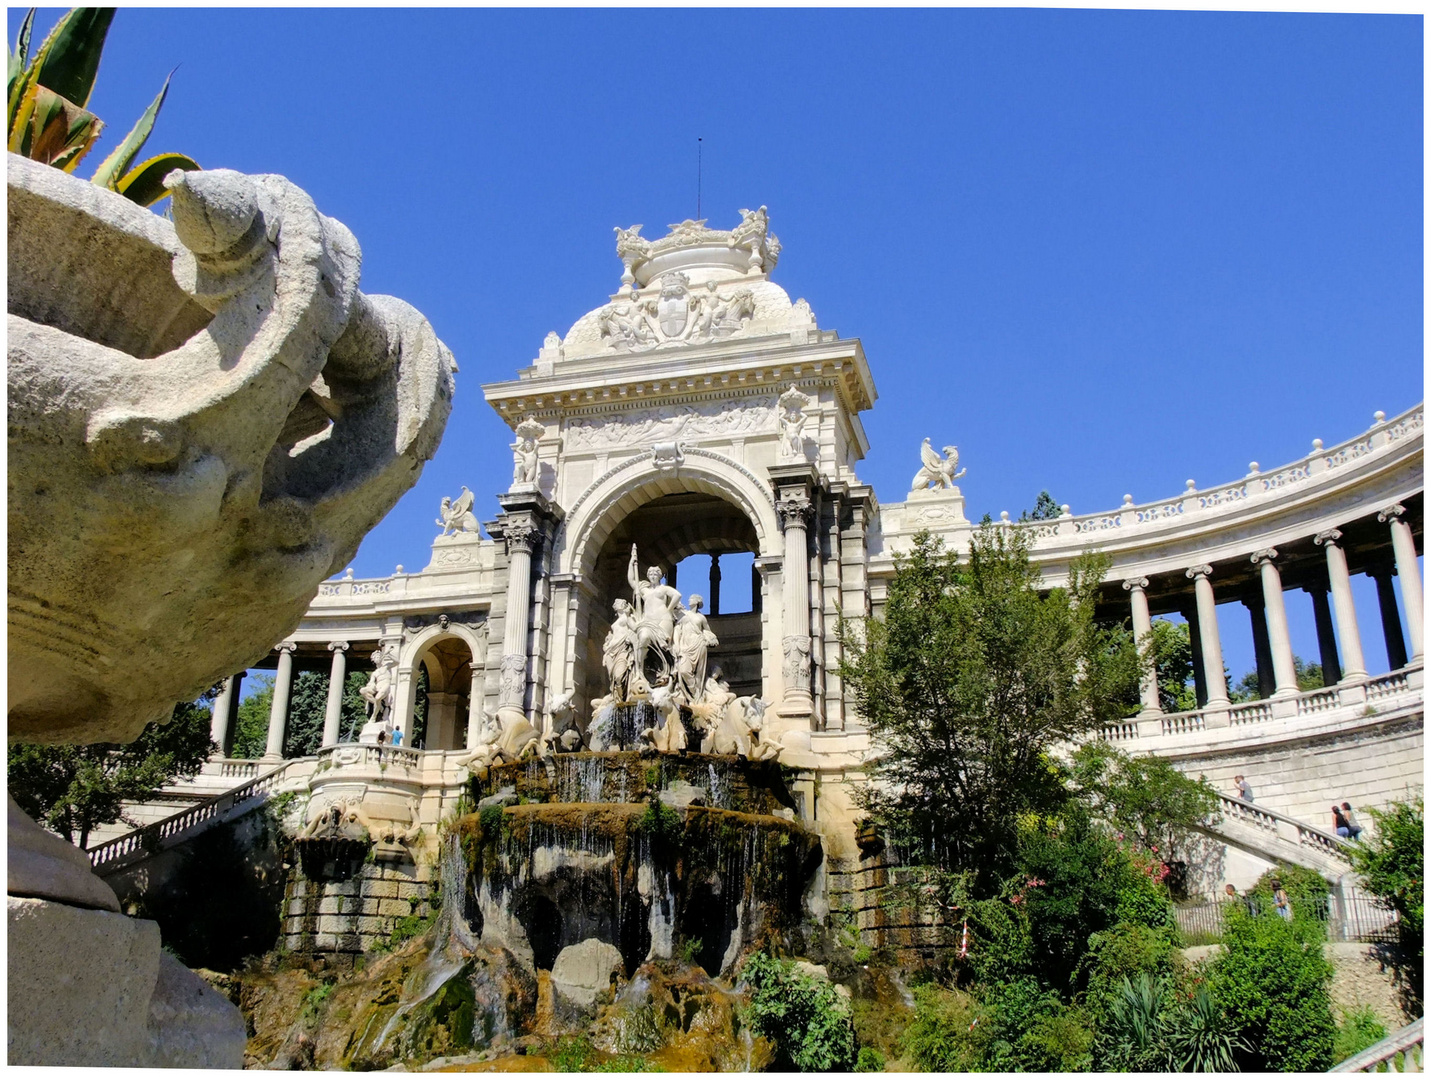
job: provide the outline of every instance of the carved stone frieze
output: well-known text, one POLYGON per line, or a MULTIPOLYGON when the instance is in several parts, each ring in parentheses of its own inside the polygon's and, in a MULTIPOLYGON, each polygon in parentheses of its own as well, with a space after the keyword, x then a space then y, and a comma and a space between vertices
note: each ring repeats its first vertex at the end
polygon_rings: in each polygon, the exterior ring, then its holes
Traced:
POLYGON ((485 624, 487 617, 486 610, 465 610, 451 613, 428 613, 405 616, 403 620, 403 627, 409 631, 416 631, 435 624, 440 625, 445 629, 450 623, 469 626, 477 626, 485 624))
POLYGON ((796 686, 804 685, 810 677, 811 665, 811 638, 805 635, 784 636, 782 643, 783 657, 783 674, 786 682, 796 686))
POLYGON ((565 448, 569 453, 713 437, 746 436, 774 431, 776 426, 774 416, 775 401, 773 395, 763 395, 732 401, 658 406, 626 412, 617 416, 568 419, 565 429, 565 448))

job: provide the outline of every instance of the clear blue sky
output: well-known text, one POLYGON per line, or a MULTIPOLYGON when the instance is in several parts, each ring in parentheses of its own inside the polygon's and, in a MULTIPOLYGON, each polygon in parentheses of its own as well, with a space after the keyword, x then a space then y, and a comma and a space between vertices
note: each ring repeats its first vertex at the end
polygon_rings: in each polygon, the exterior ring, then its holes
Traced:
MULTIPOLYGON (((704 137, 703 211, 714 227, 731 227, 738 208, 766 204, 784 248, 775 281, 810 302, 822 325, 863 341, 881 397, 865 420, 873 449, 859 471, 886 501, 902 499, 922 436, 960 445, 970 515, 1027 508, 1044 487, 1080 513, 1177 493, 1189 476, 1206 486, 1302 456, 1316 437, 1338 442, 1423 397, 1422 28, 1421 17, 1100 11, 478 11, 123 9, 115 20, 92 108, 112 125, 86 174, 180 65, 149 150, 184 150, 206 166, 286 174, 354 232, 364 249, 363 290, 402 296, 430 318, 461 364, 456 408, 441 450, 416 487, 366 541, 354 564, 359 577, 425 565, 439 497, 470 485, 488 519, 510 474, 509 435, 479 390, 532 361, 547 330, 565 330, 618 286, 612 227, 642 222, 651 235, 696 212, 695 137, 704 137)), ((1252 665, 1245 618, 1223 609, 1233 675, 1252 665)), ((1293 613, 1298 652, 1315 656, 1315 638, 1299 592, 1293 613)), ((1380 645, 1370 592, 1362 602, 1370 657, 1380 645)))

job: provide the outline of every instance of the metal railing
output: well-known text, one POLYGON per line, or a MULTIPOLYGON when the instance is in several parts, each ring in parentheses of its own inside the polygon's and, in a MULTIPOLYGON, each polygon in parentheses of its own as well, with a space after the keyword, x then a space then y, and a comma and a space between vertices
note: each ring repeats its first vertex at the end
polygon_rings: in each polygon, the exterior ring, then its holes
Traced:
MULTIPOLYGON (((1294 917, 1309 917, 1323 925, 1329 942, 1393 942, 1398 936, 1398 915, 1375 897, 1364 895, 1352 886, 1345 886, 1322 895, 1293 897, 1289 900, 1294 917)), ((1270 898, 1261 896, 1243 896, 1235 900, 1193 901, 1174 905, 1175 918, 1184 943, 1188 945, 1212 944, 1222 939, 1228 909, 1234 907, 1256 914, 1272 912, 1274 908, 1270 898)))
POLYGON ((1424 1017, 1418 1019, 1364 1051, 1334 1066, 1330 1072, 1387 1072, 1414 1073, 1423 1071, 1424 1059, 1424 1017))
POLYGON ((296 762, 308 759, 291 759, 280 763, 246 783, 221 794, 202 801, 187 809, 89 849, 87 853, 94 871, 112 871, 120 864, 161 851, 197 827, 222 817, 243 803, 266 794, 278 785, 287 769, 296 762))

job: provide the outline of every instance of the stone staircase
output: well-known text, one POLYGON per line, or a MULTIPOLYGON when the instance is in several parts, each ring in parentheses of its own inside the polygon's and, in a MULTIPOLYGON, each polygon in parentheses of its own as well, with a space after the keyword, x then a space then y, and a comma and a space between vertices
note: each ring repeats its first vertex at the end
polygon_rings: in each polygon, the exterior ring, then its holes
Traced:
POLYGON ((204 765, 204 772, 176 792, 167 791, 153 801, 127 809, 131 816, 144 823, 140 827, 92 845, 87 852, 94 872, 103 878, 188 840, 216 824, 231 821, 252 811, 275 793, 306 779, 317 758, 307 757, 273 763, 235 759, 216 759, 204 765), (183 804, 178 810, 162 813, 177 802, 183 804))
POLYGON ((1206 826, 1201 830, 1213 838, 1268 861, 1286 863, 1314 870, 1333 882, 1352 870, 1348 843, 1336 835, 1304 821, 1228 795, 1219 795, 1221 820, 1218 824, 1206 826))

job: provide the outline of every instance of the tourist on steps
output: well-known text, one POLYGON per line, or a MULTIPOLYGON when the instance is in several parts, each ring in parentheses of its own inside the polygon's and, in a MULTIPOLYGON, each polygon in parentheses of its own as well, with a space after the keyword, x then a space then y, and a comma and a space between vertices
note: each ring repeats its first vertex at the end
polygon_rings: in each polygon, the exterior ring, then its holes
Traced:
POLYGON ((1293 917, 1289 898, 1279 881, 1274 880, 1272 883, 1274 891, 1274 901, 1276 912, 1283 920, 1291 921, 1293 917))
POLYGON ((1241 774, 1234 776, 1234 782, 1240 799, 1245 802, 1250 803, 1254 803, 1253 790, 1248 782, 1241 774))
POLYGON ((1336 835, 1343 839, 1349 839, 1351 834, 1349 826, 1340 808, 1336 804, 1332 804, 1332 809, 1334 828, 1336 835))
POLYGON ((1346 802, 1341 803, 1342 815, 1346 822, 1349 832, 1349 839, 1354 842, 1358 842, 1360 834, 1363 830, 1358 821, 1350 804, 1346 802))

